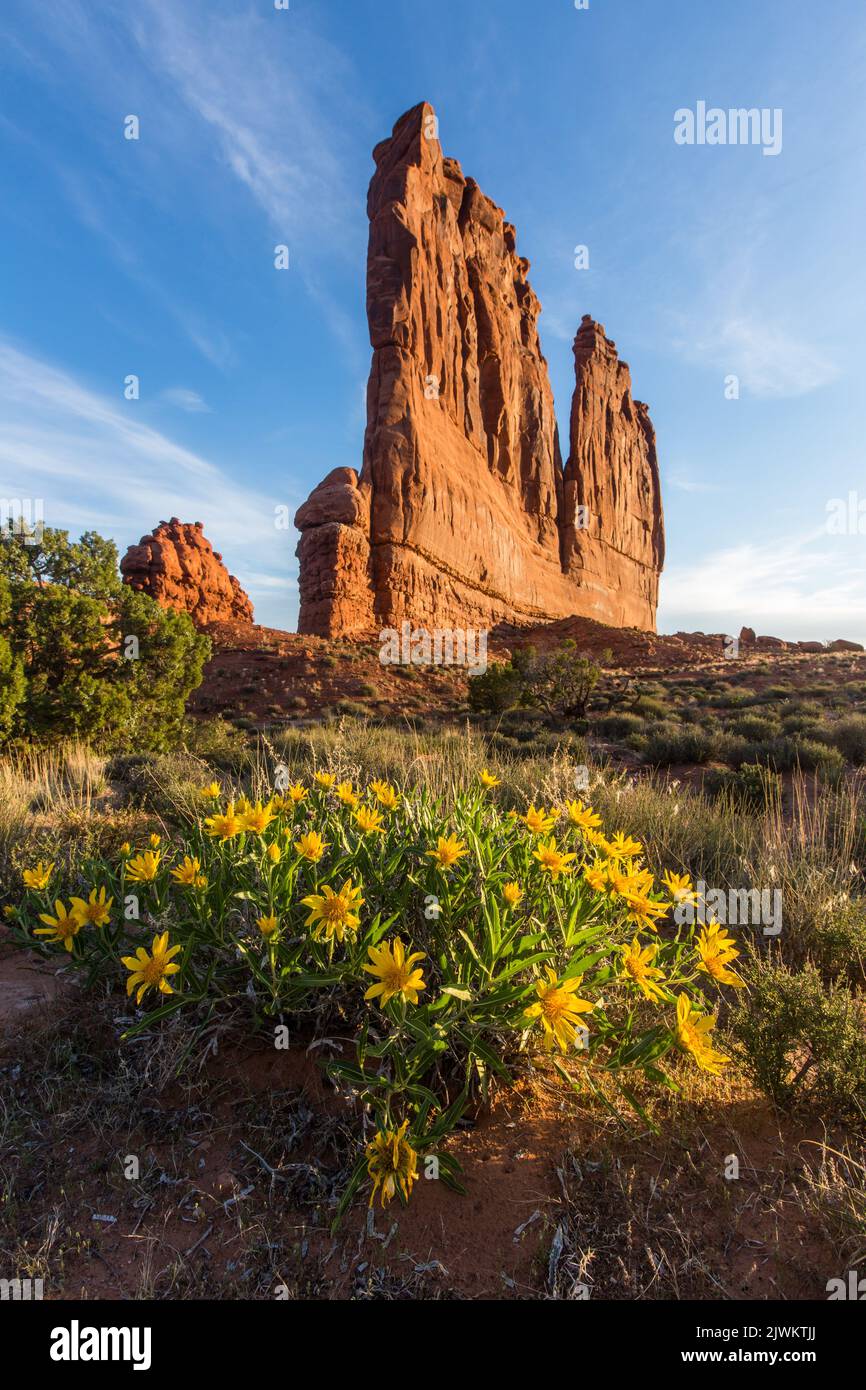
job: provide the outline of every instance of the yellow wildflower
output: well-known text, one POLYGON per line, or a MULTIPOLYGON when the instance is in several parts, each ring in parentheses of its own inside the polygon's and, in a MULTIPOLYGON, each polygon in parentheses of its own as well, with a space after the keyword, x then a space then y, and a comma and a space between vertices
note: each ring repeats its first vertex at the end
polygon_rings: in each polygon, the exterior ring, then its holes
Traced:
POLYGON ((254 834, 262 835, 274 818, 274 813, 271 801, 263 806, 261 801, 257 801, 254 806, 249 806, 243 816, 243 828, 247 831, 254 834))
POLYGON ((244 813, 240 808, 240 803, 236 806, 234 802, 229 802, 224 814, 216 813, 210 817, 206 818, 204 823, 207 834, 211 837, 226 841, 242 833, 245 827, 244 813))
POLYGON ((264 915, 257 918, 257 925, 262 936, 266 940, 270 940, 277 931, 279 923, 276 915, 264 915))
POLYGON ((314 779, 319 786, 325 789, 330 789, 334 784, 336 779, 334 774, 318 771, 314 775, 314 779))
POLYGON ((675 1032, 676 1043, 681 1049, 690 1053, 700 1068, 713 1075, 720 1075, 730 1061, 729 1057, 714 1050, 709 1036, 715 1026, 715 1018, 711 1015, 702 1016, 692 1008, 691 1002, 685 993, 681 993, 677 1002, 677 1022, 675 1032))
POLYGON ((582 976, 576 976, 559 983, 555 970, 547 966, 547 980, 538 980, 535 987, 538 1000, 524 1011, 524 1017, 528 1020, 540 1019, 544 1030, 544 1049, 549 1052, 557 1045, 563 1054, 576 1041, 580 1015, 592 1011, 593 1004, 576 996, 575 992, 582 982, 582 976))
POLYGON ((561 874, 571 872, 571 862, 576 856, 572 853, 563 853, 556 848, 555 838, 551 838, 547 843, 542 842, 537 849, 532 852, 534 857, 539 863, 543 872, 549 873, 553 881, 557 881, 561 874))
POLYGON ((319 862, 328 846, 317 831, 310 831, 300 837, 298 841, 294 843, 293 847, 299 856, 311 862, 319 862))
POLYGON ((662 882, 674 903, 678 905, 688 905, 693 906, 697 904, 697 898, 691 878, 688 874, 678 875, 668 871, 662 878, 662 882))
POLYGON ((366 990, 365 1000, 377 999, 383 1008, 394 996, 400 996, 406 1003, 417 1004, 419 992, 426 988, 421 970, 413 967, 416 962, 425 958, 423 951, 407 955, 400 938, 395 938, 392 944, 385 942, 378 946, 369 946, 368 951, 371 963, 363 966, 363 970, 377 977, 377 982, 366 990))
POLYGON ((621 974, 630 978, 647 998, 655 1001, 664 999, 664 993, 657 982, 664 979, 664 972, 653 964, 659 945, 648 945, 642 949, 637 934, 630 944, 619 948, 623 955, 621 974))
POLYGON ((728 984, 738 988, 745 987, 745 981, 734 971, 727 967, 741 954, 736 948, 734 940, 718 922, 711 920, 705 927, 698 938, 696 946, 700 959, 698 970, 710 975, 720 984, 728 984))
POLYGON ((503 896, 508 906, 513 907, 517 905, 525 894, 516 882, 508 882, 503 887, 503 896))
POLYGON ((45 890, 48 886, 55 867, 54 861, 48 863, 40 860, 34 868, 24 870, 22 874, 22 880, 25 887, 31 889, 41 891, 45 890))
POLYGON ((362 833, 384 833, 385 828, 383 823, 382 814, 376 809, 362 804, 356 808, 353 814, 353 819, 362 833))
POLYGON ((161 860, 161 852, 148 850, 131 858, 128 863, 126 871, 127 879, 131 882, 151 882, 156 878, 161 860))
POLYGON ((392 785, 383 781, 373 781, 370 786, 380 804, 387 810, 392 810, 396 808, 400 799, 400 795, 392 785))
POLYGON ((483 769, 480 775, 481 784, 486 788, 492 788, 501 784, 501 779, 490 773, 487 769, 483 769))
POLYGON ((40 920, 47 925, 43 927, 34 929, 34 935, 45 936, 52 943, 62 944, 67 952, 72 952, 74 938, 81 929, 83 923, 73 909, 67 910, 62 901, 57 899, 54 906, 56 915, 40 914, 40 920))
POLYGON ((407 1201, 417 1177, 417 1155, 405 1136, 409 1121, 405 1119, 398 1129, 379 1131, 366 1148, 368 1176, 374 1181, 369 1206, 373 1205, 377 1191, 381 1189, 381 1206, 386 1206, 397 1193, 403 1202, 407 1201))
POLYGON ((532 833, 536 834, 547 833, 555 826, 557 818, 555 814, 547 812, 544 807, 537 809, 531 804, 526 814, 520 817, 532 833))
POLYGON ((106 899, 106 888, 102 885, 97 892, 96 888, 91 889, 87 900, 77 897, 71 897, 70 901, 73 910, 83 926, 89 924, 97 926, 103 926, 109 923, 113 898, 106 899))
POLYGON ((575 827, 583 831, 595 830, 602 825, 601 817, 589 806, 584 806, 582 800, 578 799, 566 803, 565 809, 570 823, 575 827))
POLYGON ((361 896, 361 886, 355 887, 347 880, 337 894, 327 885, 322 886, 321 894, 311 894, 301 900, 303 905, 312 909, 305 925, 314 926, 314 934, 319 940, 323 937, 330 941, 335 935, 341 943, 346 933, 356 931, 360 922, 356 909, 363 905, 364 900, 361 896))
POLYGON ((619 859, 628 858, 633 858, 643 853, 643 844, 631 837, 626 837, 622 831, 618 831, 607 844, 607 850, 610 857, 619 859))
POLYGON ((179 884, 186 886, 195 886, 201 870, 201 865, 198 858, 185 855, 182 864, 170 871, 171 877, 179 884))
POLYGON ((343 781, 338 784, 336 790, 338 798, 341 802, 351 808, 355 808, 358 804, 359 800, 358 794, 354 791, 352 781, 343 781))
POLYGON ((469 852, 464 843, 453 834, 447 838, 439 837, 437 843, 437 848, 426 852, 426 857, 432 857, 439 868, 445 870, 451 868, 460 858, 469 852))
POLYGON ((140 1004, 144 995, 149 989, 154 988, 164 994, 170 994, 174 991, 167 978, 180 970, 180 966, 172 961, 172 957, 179 953, 182 948, 178 945, 168 948, 169 935, 167 931, 161 935, 154 936, 150 956, 144 947, 138 946, 135 956, 121 957, 123 963, 130 972, 130 976, 127 982, 127 994, 131 995, 137 987, 136 1003, 140 1004))
POLYGON ((609 866, 605 861, 597 860, 585 867, 583 874, 583 878, 594 891, 601 893, 608 891, 611 887, 609 876, 609 866))

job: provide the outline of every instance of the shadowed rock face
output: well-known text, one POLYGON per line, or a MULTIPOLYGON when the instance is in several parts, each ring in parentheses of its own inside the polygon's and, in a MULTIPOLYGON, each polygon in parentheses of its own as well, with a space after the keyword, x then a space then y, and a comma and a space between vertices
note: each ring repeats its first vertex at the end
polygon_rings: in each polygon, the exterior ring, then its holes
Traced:
POLYGON ((577 378, 568 467, 563 471, 551 388, 537 330, 540 305, 527 280, 529 262, 517 255, 515 233, 499 208, 440 150, 432 108, 423 103, 406 114, 373 153, 377 168, 370 185, 367 307, 373 353, 362 471, 336 469, 317 487, 295 517, 300 537, 300 631, 333 636, 410 622, 434 628, 527 624, 575 614, 653 629, 664 538, 654 437, 646 407, 631 400, 629 374, 601 328, 585 318, 575 345, 577 378))
POLYGON ((615 344, 589 316, 584 317, 574 342, 576 386, 572 402, 570 430, 570 453, 565 469, 561 522, 563 569, 583 592, 582 614, 597 617, 603 608, 611 615, 602 620, 615 625, 654 628, 659 578, 664 559, 664 530, 655 434, 646 404, 632 399, 629 367, 617 357, 615 344))
POLYGON ((164 607, 188 612, 199 627, 214 622, 230 621, 253 622, 253 606, 236 578, 228 573, 220 555, 203 535, 202 523, 186 524, 173 517, 170 522, 161 522, 152 534, 143 537, 137 546, 131 546, 119 564, 124 582, 137 590, 147 593, 164 607))

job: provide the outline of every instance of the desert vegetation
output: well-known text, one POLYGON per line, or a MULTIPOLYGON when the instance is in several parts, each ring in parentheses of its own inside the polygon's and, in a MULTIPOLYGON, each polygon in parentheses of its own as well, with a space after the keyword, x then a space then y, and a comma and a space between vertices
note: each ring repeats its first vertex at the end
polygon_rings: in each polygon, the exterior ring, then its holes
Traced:
MULTIPOLYGON (((517 1296, 546 1291, 560 1297, 716 1297, 820 1292, 863 1237, 864 998, 863 783, 853 761, 834 779, 795 769, 784 782, 759 762, 749 791, 729 783, 706 788, 605 754, 592 737, 592 713, 542 744, 465 722, 448 729, 397 728, 344 716, 314 727, 247 731, 216 719, 197 724, 175 751, 99 752, 82 743, 13 750, 4 758, 0 862, 8 960, 39 958, 56 994, 51 1021, 31 1019, 33 1059, 8 1043, 4 1061, 4 1247, 76 1291, 99 1243, 81 1216, 101 1196, 128 1234, 139 1219, 151 1233, 146 1262, 130 1257, 120 1285, 159 1294, 235 1290, 230 1273, 164 1242, 167 1221, 217 1224, 211 1243, 241 1242, 253 1286, 385 1297, 471 1293, 469 1274, 421 1258, 427 1208, 459 1230, 478 1188, 478 1151, 518 1129, 535 1140, 550 1192, 526 1231, 500 1221, 491 1248, 511 1267, 517 1296), (724 927, 685 913, 700 882, 727 890, 780 890, 783 930, 766 936, 758 924, 724 927), (90 1156, 61 1215, 39 1205, 39 1174, 71 1142, 90 1156), (784 1229, 775 1288, 747 1256, 757 1214, 784 1229), (209 1128, 223 1136, 218 1191, 199 1181, 188 1160, 209 1128), (682 1195, 700 1174, 724 1213, 711 1231, 683 1212, 682 1195), (249 1190, 256 1217, 228 1236, 236 1197, 249 1190), (388 1231, 400 1210, 393 1250, 363 1213, 373 1196, 388 1231), (146 1154, 145 1179, 125 1180, 120 1157, 146 1154), (645 1205, 648 1165, 666 1176, 655 1201, 645 1205), (743 1184, 724 1179, 728 1156, 743 1164, 743 1184), (326 1262, 334 1248, 349 1265, 338 1275, 326 1262), (732 1241, 743 1255, 737 1265, 720 1254, 732 1241), (748 1157, 772 1145, 778 1163, 748 1157), (790 1255, 805 1239, 813 1248, 808 1260, 790 1255), (362 1231, 364 1255, 345 1256, 362 1231), (35 1190, 34 1220, 22 1221, 35 1190)), ((500 1170, 496 1209, 516 1180, 500 1170)), ((474 1274, 490 1292, 491 1268, 474 1274)))

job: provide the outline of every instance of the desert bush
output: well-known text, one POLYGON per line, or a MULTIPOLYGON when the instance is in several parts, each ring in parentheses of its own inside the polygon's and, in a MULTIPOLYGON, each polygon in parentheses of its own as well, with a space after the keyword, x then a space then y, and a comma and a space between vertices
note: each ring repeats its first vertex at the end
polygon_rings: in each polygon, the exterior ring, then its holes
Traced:
POLYGON ((824 979, 830 981, 843 977, 853 986, 863 987, 866 983, 866 901, 843 893, 822 903, 817 910, 809 938, 809 955, 821 972, 824 979))
POLYGON ((757 742, 771 740, 779 734, 780 726, 776 719, 759 715, 742 715, 731 721, 729 726, 733 733, 750 741, 757 742))
POLYGON ((559 812, 531 806, 521 815, 502 811, 491 774, 448 801, 377 780, 363 789, 320 769, 309 786, 291 782, 267 801, 223 800, 216 786, 199 789, 200 810, 169 837, 67 865, 33 863, 22 876, 22 895, 7 916, 13 940, 67 962, 87 982, 122 983, 134 998, 123 1037, 142 1038, 181 1010, 192 1031, 188 1054, 216 1018, 230 1018, 273 1037, 286 1025, 326 1036, 335 1027, 354 1038, 355 1056, 327 1061, 326 1070, 374 1114, 378 1132, 359 1159, 344 1197, 343 1207, 368 1176, 385 1199, 410 1193, 418 1155, 435 1153, 445 1181, 454 1181, 454 1161, 439 1147, 467 1106, 487 1099, 494 1079, 508 1083, 510 1058, 541 1046, 562 1056, 555 1069, 564 1084, 576 1085, 569 1068, 668 1083, 677 1053, 716 1076, 730 1061, 711 1045, 712 1003, 728 964, 709 937, 670 924, 662 938, 653 931, 674 905, 673 887, 657 884, 642 862, 643 846, 618 835, 607 839, 592 808, 573 801, 559 812))
POLYGON ((209 640, 197 632, 188 615, 164 609, 147 596, 119 583, 116 547, 93 533, 86 533, 77 544, 69 541, 67 533, 46 528, 40 545, 26 546, 22 537, 11 537, 0 546, 0 721, 7 734, 20 734, 44 743, 76 737, 100 744, 103 748, 175 746, 180 739, 187 696, 200 682, 204 663, 210 651, 209 640), (9 674, 3 677, 4 652, 11 654, 14 682, 24 680, 10 719, 3 720, 5 684, 8 696, 9 674))
POLYGON ((813 716, 805 713, 795 713, 784 716, 781 722, 781 730, 784 735, 791 736, 801 736, 814 739, 820 735, 822 728, 820 721, 813 716))
POLYGON ((766 687, 762 694, 762 701, 769 703, 775 703, 788 700, 794 692, 792 687, 788 685, 779 684, 766 687))
POLYGON ((617 740, 623 740, 628 734, 643 733, 645 729, 645 721, 637 714, 625 712, 602 715, 591 723, 592 730, 606 738, 617 740))
POLYGON ((648 763, 658 766, 668 766, 676 764, 703 764, 715 756, 719 741, 715 734, 695 726, 668 725, 656 727, 650 734, 645 756, 648 763))
POLYGON ((667 700, 648 694, 643 694, 637 700, 632 708, 633 712, 647 719, 666 719, 679 712, 671 706, 667 700))
POLYGON ((574 640, 566 639, 550 651, 540 654, 531 646, 516 649, 512 658, 514 668, 519 671, 523 681, 522 703, 536 707, 559 712, 568 717, 583 719, 586 715, 589 700, 601 677, 601 666, 589 656, 580 653, 574 640))
POLYGON ((759 748, 749 740, 733 734, 725 730, 721 730, 716 737, 715 750, 715 757, 720 761, 734 768, 738 768, 744 763, 755 761, 759 748))
POLYGON ((853 714, 838 720, 826 726, 826 734, 834 746, 849 763, 859 766, 866 764, 866 716, 853 714))
POLYGON ((513 708, 519 701, 524 688, 523 676, 509 663, 496 663, 490 665, 485 672, 474 677, 469 683, 469 704, 473 712, 484 714, 501 714, 513 708))
POLYGON ((736 771, 710 771, 705 780, 706 789, 716 795, 726 794, 733 804, 747 806, 756 811, 763 811, 770 803, 781 795, 781 777, 763 763, 740 763, 736 771))
POLYGON ((747 973, 749 989, 732 1017, 732 1032, 742 1043, 746 1067, 759 1087, 777 1104, 787 1107, 804 1102, 831 1116, 842 1114, 863 1115, 866 1104, 866 1021, 863 1002, 842 984, 826 984, 816 966, 806 965, 799 973, 766 958, 755 962, 747 973))
POLYGON ((794 742, 793 764, 805 771, 815 771, 829 780, 837 779, 844 771, 844 759, 840 751, 817 740, 797 736, 794 742))

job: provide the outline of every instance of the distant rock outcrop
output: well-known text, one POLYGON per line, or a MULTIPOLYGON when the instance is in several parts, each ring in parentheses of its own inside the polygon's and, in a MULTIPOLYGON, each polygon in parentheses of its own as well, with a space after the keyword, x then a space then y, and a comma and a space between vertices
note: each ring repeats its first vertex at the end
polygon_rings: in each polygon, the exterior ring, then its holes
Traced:
POLYGON ((167 522, 160 522, 152 533, 143 537, 137 546, 131 546, 119 564, 123 580, 135 589, 147 593, 164 607, 188 612, 197 626, 204 627, 213 622, 234 621, 253 623, 253 606, 236 578, 228 573, 220 554, 214 551, 203 533, 202 523, 183 523, 176 517, 167 522))
POLYGON ((300 631, 330 636, 398 625, 404 619, 423 626, 527 625, 574 614, 653 630, 664 540, 655 437, 646 407, 632 399, 628 370, 599 325, 585 317, 575 341, 576 380, 568 465, 563 469, 550 382, 538 335, 539 302, 527 280, 529 262, 517 254, 515 229, 454 160, 442 156, 433 108, 424 103, 405 114, 373 153, 377 168, 370 186, 367 304, 373 359, 367 395, 368 416, 361 473, 336 468, 299 509, 300 631))

